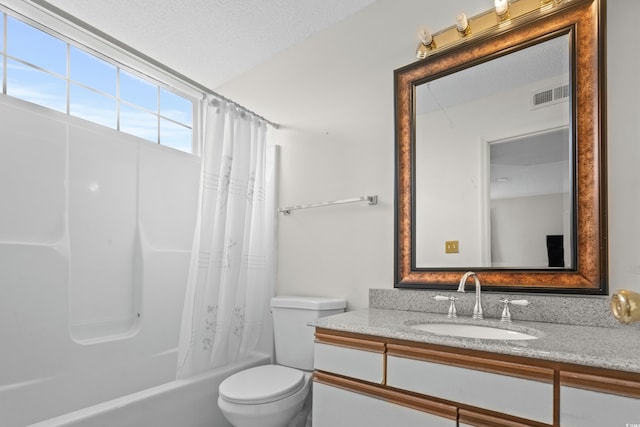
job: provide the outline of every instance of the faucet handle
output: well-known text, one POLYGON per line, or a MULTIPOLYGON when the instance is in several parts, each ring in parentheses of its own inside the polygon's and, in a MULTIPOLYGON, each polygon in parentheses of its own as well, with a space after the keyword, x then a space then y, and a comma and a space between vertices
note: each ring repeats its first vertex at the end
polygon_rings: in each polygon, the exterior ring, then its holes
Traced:
POLYGON ((523 306, 527 306, 531 303, 527 300, 522 299, 520 300, 511 300, 510 303, 514 305, 523 306))
POLYGON ((457 312, 455 302, 455 301, 459 299, 453 296, 449 297, 443 296, 434 296, 433 298, 437 301, 450 301, 450 305, 448 311, 447 317, 450 318, 457 318, 457 312))
POLYGON ((501 317, 501 321, 507 322, 511 322, 511 314, 509 308, 509 304, 521 306, 527 306, 531 303, 527 300, 522 299, 520 300, 509 300, 508 298, 504 298, 499 301, 504 304, 504 306, 501 317))

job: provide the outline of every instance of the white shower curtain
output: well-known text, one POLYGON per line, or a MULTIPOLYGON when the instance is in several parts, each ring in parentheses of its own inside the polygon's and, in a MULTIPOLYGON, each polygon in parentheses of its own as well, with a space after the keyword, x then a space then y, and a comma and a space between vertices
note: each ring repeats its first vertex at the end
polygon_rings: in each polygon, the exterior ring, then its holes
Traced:
POLYGON ((274 233, 276 216, 273 195, 274 168, 267 164, 266 123, 227 102, 216 99, 207 99, 204 108, 204 139, 202 153, 202 167, 199 210, 197 218, 180 335, 177 378, 185 378, 203 371, 235 361, 255 349, 261 333, 269 299, 273 293, 274 279, 274 233))

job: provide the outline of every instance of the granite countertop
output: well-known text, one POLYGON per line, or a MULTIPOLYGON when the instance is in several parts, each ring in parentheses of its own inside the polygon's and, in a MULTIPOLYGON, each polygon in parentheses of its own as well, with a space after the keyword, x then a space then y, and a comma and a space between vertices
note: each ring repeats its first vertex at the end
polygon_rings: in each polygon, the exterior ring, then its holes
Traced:
POLYGON ((464 316, 449 320, 445 314, 374 308, 352 311, 319 319, 310 323, 311 326, 333 330, 461 348, 568 363, 640 373, 640 335, 637 328, 590 326, 528 321, 515 321, 509 324, 502 323, 497 319, 473 320, 464 316), (538 337, 537 339, 513 341, 441 336, 411 328, 409 325, 430 322, 453 322, 494 326, 529 333, 538 337))

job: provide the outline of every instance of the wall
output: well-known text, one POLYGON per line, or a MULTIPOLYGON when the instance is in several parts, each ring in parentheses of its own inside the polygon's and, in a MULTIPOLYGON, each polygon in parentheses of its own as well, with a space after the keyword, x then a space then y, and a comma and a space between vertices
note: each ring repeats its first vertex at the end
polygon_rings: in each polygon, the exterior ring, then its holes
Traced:
POLYGON ((564 206, 565 194, 554 194, 526 197, 499 199, 491 201, 491 262, 494 267, 508 267, 545 268, 549 265, 546 239, 546 235, 563 235, 564 206), (522 223, 529 224, 523 228, 522 223))
MULTIPOLYGON (((282 206, 373 194, 379 195, 379 205, 358 204, 294 212, 288 217, 280 216, 280 244, 277 293, 333 295, 349 298, 349 309, 368 307, 368 288, 392 288, 394 281, 394 149, 393 70, 414 61, 417 27, 426 24, 434 31, 453 25, 456 14, 463 9, 470 17, 493 6, 491 1, 463 0, 440 2, 380 0, 368 8, 219 88, 220 92, 283 126, 279 131, 270 130, 272 141, 282 144, 280 202, 282 206)), ((635 0, 609 0, 607 8, 608 140, 609 268, 610 290, 625 288, 640 291, 640 175, 637 164, 640 159, 640 92, 636 73, 640 60, 634 53, 637 36, 631 31, 640 12, 640 3, 635 0)))
POLYGON ((629 33, 628 29, 640 12, 640 2, 633 0, 609 0, 607 10, 607 50, 607 92, 608 180, 609 274, 610 290, 621 289, 629 289, 640 293, 640 192, 640 172, 638 165, 640 158, 640 105, 640 84, 636 70, 640 65, 640 58, 632 53, 637 50, 637 36, 629 33))

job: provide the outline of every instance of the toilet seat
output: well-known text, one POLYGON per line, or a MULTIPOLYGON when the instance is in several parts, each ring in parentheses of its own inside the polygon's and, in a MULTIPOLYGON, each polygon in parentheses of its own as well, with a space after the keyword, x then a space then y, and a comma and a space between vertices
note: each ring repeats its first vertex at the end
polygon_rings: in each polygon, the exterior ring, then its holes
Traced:
POLYGON ((262 404, 272 402, 283 399, 299 391, 305 384, 304 374, 302 371, 289 367, 277 365, 264 365, 245 370, 230 376, 221 383, 219 389, 219 396, 226 401, 239 404, 262 404))

